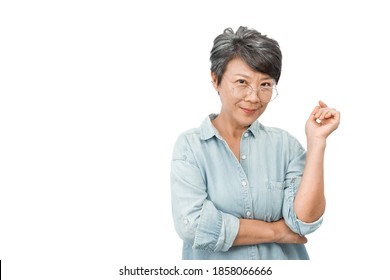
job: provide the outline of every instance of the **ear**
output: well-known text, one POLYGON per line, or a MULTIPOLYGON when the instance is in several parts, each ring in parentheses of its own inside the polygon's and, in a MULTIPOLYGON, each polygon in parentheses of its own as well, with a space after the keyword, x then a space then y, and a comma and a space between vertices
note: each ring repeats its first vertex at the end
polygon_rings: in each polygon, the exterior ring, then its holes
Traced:
POLYGON ((218 92, 218 79, 215 73, 216 72, 211 72, 211 75, 212 83, 216 91, 217 90, 218 92))

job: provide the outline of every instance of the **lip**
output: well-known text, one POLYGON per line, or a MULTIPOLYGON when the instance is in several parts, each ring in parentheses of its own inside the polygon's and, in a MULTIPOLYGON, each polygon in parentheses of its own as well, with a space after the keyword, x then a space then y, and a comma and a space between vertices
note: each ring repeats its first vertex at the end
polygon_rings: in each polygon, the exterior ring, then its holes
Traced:
POLYGON ((254 109, 242 108, 241 106, 241 108, 244 112, 245 113, 249 115, 250 115, 254 114, 257 110, 258 109, 254 109))

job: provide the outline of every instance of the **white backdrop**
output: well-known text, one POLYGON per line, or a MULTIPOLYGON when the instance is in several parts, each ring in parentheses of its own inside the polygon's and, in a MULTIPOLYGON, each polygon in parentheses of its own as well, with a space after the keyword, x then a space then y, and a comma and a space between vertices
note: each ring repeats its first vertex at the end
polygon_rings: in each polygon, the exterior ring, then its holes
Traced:
POLYGON ((341 126, 328 140, 325 162, 327 209, 323 226, 309 237, 307 247, 312 260, 304 263, 264 262, 275 267, 275 277, 284 275, 322 279, 334 276, 371 276, 388 274, 383 257, 389 252, 387 222, 389 137, 387 133, 388 71, 390 45, 385 1, 203 1, 39 1, 1 1, 0 8, 0 254, 3 279, 124 279, 117 274, 120 267, 186 265, 181 262, 181 242, 174 229, 171 217, 169 174, 172 148, 178 134, 184 130, 199 125, 207 114, 219 111, 219 99, 211 85, 209 73, 209 55, 213 39, 227 27, 237 28, 242 25, 254 28, 279 42, 283 53, 283 69, 279 87, 280 95, 260 119, 264 125, 281 127, 293 134, 305 145, 304 125, 308 115, 320 99, 341 111, 341 126))

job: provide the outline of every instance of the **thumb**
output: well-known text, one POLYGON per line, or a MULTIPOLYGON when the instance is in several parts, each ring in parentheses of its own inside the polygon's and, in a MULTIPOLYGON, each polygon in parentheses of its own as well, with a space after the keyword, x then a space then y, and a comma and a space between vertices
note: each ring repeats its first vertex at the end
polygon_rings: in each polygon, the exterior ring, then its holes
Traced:
POLYGON ((320 107, 323 108, 327 108, 328 107, 321 99, 319 102, 320 107))

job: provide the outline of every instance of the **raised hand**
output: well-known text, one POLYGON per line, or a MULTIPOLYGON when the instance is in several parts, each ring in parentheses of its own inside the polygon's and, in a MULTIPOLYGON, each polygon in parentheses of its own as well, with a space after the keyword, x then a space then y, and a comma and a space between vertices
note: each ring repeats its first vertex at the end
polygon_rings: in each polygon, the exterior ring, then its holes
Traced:
POLYGON ((338 128, 340 121, 340 112, 333 108, 329 108, 323 101, 319 101, 319 106, 316 106, 307 121, 305 128, 306 134, 308 138, 321 138, 326 139, 332 132, 338 128))

